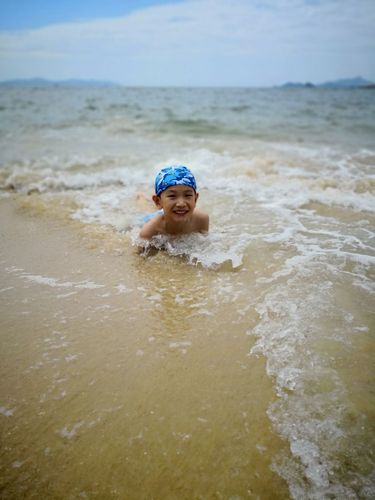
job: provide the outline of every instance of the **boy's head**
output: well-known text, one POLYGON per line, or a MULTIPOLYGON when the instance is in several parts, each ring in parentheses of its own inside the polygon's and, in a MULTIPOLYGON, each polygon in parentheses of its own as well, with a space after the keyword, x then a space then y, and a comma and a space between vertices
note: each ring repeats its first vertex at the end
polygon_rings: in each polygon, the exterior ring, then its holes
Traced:
POLYGON ((163 191, 172 186, 181 185, 185 185, 191 187, 196 193, 196 181, 194 176, 190 170, 186 166, 180 165, 173 165, 164 168, 158 173, 155 179, 155 192, 156 196, 160 196, 163 191))

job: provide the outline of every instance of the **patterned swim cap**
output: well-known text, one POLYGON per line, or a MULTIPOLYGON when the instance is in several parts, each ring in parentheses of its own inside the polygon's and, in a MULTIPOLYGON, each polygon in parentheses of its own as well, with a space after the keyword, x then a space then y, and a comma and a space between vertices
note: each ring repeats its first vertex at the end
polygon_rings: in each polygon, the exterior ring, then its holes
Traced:
POLYGON ((164 190, 171 186, 178 185, 184 185, 188 186, 192 188, 196 191, 196 181, 193 174, 186 166, 180 165, 174 165, 163 168, 158 174, 155 179, 155 192, 158 197, 164 190))

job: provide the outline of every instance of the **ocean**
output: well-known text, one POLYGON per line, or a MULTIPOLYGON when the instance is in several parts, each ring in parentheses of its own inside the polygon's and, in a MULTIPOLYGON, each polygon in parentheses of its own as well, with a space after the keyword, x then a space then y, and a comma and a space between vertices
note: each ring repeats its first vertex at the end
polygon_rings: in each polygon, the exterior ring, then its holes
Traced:
POLYGON ((374 282, 375 92, 368 90, 205 88, 31 88, 1 87, 0 92, 0 202, 2 215, 0 307, 1 363, 0 419, 2 428, 1 471, 1 498, 240 499, 371 499, 375 497, 374 282), (196 176, 200 197, 197 206, 210 215, 210 234, 167 239, 158 253, 144 255, 137 253, 137 237, 145 210, 153 210, 142 198, 151 199, 154 176, 161 167, 175 163, 188 165, 196 176))

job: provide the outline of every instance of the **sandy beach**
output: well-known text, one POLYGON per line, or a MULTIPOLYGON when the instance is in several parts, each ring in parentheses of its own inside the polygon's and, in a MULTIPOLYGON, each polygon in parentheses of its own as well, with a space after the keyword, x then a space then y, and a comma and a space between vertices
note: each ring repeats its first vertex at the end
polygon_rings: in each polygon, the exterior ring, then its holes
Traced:
POLYGON ((272 454, 286 447, 270 428, 266 410, 274 395, 261 357, 247 357, 252 341, 243 332, 244 325, 224 305, 215 315, 197 316, 194 312, 202 296, 210 293, 212 273, 194 268, 176 260, 173 267, 164 267, 166 256, 160 255, 152 264, 136 254, 133 247, 124 244, 122 255, 102 251, 100 240, 90 248, 77 223, 65 224, 48 216, 25 214, 17 203, 8 199, 1 201, 1 342, 2 448, 1 482, 3 498, 73 498, 90 496, 101 498, 228 498, 236 495, 245 498, 284 498, 288 496, 286 483, 269 468, 272 454), (194 281, 194 273, 206 274, 197 290, 194 281))

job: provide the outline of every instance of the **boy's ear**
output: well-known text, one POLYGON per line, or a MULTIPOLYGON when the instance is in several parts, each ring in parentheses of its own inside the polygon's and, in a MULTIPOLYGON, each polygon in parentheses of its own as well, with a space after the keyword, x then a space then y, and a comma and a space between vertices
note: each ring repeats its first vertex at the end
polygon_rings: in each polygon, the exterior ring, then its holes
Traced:
POLYGON ((153 194, 152 198, 157 208, 162 208, 161 203, 161 201, 160 196, 154 195, 153 194))
POLYGON ((199 193, 195 193, 195 202, 197 202, 199 197, 199 193))

